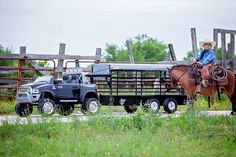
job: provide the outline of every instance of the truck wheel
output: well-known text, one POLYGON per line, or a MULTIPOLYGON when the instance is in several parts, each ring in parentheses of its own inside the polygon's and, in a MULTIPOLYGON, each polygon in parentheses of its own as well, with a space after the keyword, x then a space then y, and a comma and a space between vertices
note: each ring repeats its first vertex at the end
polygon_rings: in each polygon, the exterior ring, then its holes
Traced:
POLYGON ((156 113, 160 110, 160 103, 158 99, 152 98, 150 99, 149 100, 148 98, 147 103, 145 103, 142 107, 143 111, 147 112, 151 112, 156 113))
POLYGON ((15 110, 16 114, 17 114, 21 117, 30 116, 28 115, 32 114, 33 108, 32 104, 27 104, 29 103, 25 104, 16 104, 15 110))
POLYGON ((125 105, 124 108, 127 113, 135 113, 137 109, 137 105, 133 104, 135 105, 125 105))
POLYGON ((63 116, 67 116, 71 114, 72 112, 73 114, 74 108, 74 104, 62 104, 64 105, 60 104, 62 105, 58 105, 58 113, 63 116))
POLYGON ((99 108, 100 104, 98 99, 96 98, 86 98, 82 105, 81 110, 84 114, 89 114, 94 115, 98 113, 99 112, 99 108))
POLYGON ((177 103, 175 99, 171 98, 166 98, 163 104, 163 107, 166 112, 170 114, 175 112, 177 109, 177 103))
POLYGON ((54 114, 55 112, 55 104, 53 100, 49 99, 45 99, 41 101, 39 101, 38 108, 40 113, 44 116, 50 116, 54 114))

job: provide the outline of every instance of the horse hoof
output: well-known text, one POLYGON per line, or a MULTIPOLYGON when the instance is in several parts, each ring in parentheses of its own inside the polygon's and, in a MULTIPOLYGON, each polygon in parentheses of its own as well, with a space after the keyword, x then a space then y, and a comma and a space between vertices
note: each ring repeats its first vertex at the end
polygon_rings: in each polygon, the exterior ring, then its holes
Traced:
POLYGON ((236 112, 232 111, 231 110, 231 115, 236 115, 236 112))

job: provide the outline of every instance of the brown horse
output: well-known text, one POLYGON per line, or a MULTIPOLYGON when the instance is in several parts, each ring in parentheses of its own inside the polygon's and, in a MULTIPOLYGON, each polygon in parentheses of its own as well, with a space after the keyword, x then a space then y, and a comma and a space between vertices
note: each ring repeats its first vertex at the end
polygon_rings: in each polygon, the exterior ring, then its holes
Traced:
MULTIPOLYGON (((206 88, 201 85, 197 85, 195 76, 194 78, 193 75, 193 68, 189 65, 176 65, 169 69, 171 81, 172 86, 176 87, 178 83, 183 87, 188 95, 189 100, 193 101, 193 99, 196 95, 196 93, 199 93, 205 96, 212 96, 216 93, 217 89, 216 81, 212 79, 209 80, 210 85, 206 88)), ((227 79, 227 83, 222 83, 224 84, 219 83, 218 86, 221 89, 223 89, 230 100, 232 105, 232 110, 231 114, 236 114, 236 81, 235 76, 233 72, 229 70, 226 71, 228 72, 227 79)))

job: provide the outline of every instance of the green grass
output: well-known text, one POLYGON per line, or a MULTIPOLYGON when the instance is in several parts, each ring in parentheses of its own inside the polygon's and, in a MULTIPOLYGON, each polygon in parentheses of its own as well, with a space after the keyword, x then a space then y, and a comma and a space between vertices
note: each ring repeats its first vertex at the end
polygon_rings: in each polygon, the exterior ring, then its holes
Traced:
POLYGON ((0 115, 3 114, 11 114, 15 112, 15 101, 0 101, 0 115))
POLYGON ((216 117, 196 116, 190 111, 178 118, 161 118, 157 115, 148 115, 140 113, 134 116, 127 118, 102 117, 96 116, 90 120, 85 122, 75 121, 71 123, 56 123, 56 122, 35 124, 21 125, 20 124, 14 125, 5 124, 0 127, 0 156, 60 156, 117 156, 121 156, 130 157, 128 156, 146 157, 153 156, 158 157, 173 156, 177 157, 188 156, 194 156, 199 157, 204 156, 218 156, 233 157, 236 153, 236 117, 226 117, 220 116, 216 117))
MULTIPOLYGON (((206 110, 231 110, 231 104, 229 100, 226 95, 222 94, 221 96, 222 100, 220 101, 215 97, 214 105, 209 108, 208 109, 208 104, 207 97, 199 96, 198 95, 196 103, 195 105, 197 110, 203 111, 206 110)), ((15 101, 0 101, 0 115, 7 114, 15 114, 15 101)), ((124 112, 124 110, 123 106, 102 106, 100 110, 100 112, 101 114, 113 112, 124 112)), ((187 109, 188 108, 184 105, 179 105, 178 107, 178 111, 186 111, 187 109)), ((38 114, 37 108, 34 108, 33 114, 38 114)), ((81 111, 80 110, 80 109, 76 108, 75 112, 81 111)), ((162 106, 160 112, 164 111, 163 110, 162 106)), ((140 106, 137 110, 141 110, 140 106)))

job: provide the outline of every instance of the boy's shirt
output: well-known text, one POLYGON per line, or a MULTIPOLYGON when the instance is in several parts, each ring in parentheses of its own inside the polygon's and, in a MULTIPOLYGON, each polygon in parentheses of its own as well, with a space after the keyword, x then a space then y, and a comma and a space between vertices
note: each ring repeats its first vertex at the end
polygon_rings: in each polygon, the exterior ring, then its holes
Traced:
POLYGON ((211 49, 207 50, 203 50, 200 55, 196 58, 196 60, 201 62, 201 65, 202 67, 206 65, 207 64, 216 62, 215 61, 215 55, 213 50, 211 49))

